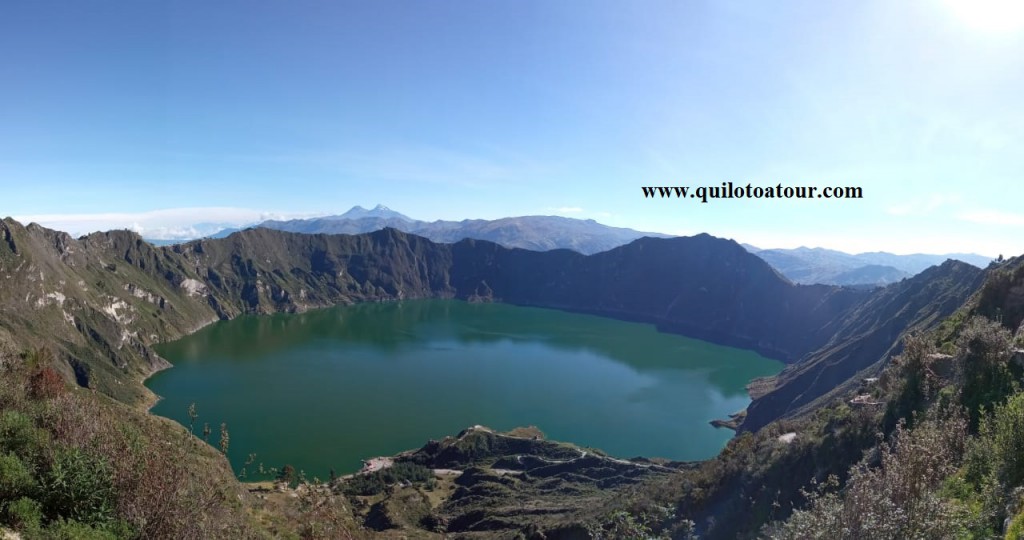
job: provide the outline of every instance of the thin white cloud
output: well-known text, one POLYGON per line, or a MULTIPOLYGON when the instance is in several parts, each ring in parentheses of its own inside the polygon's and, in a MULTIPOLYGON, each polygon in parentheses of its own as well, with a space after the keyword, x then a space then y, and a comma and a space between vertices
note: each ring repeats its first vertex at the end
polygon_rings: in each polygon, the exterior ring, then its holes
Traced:
POLYGON ((926 253, 930 254, 971 253, 994 257, 998 253, 1016 253, 1013 243, 1000 238, 981 238, 966 232, 951 234, 937 232, 929 234, 892 235, 883 243, 877 242, 881 235, 849 233, 840 234, 822 233, 818 234, 810 233, 797 236, 766 231, 738 231, 734 233, 720 233, 714 235, 733 238, 738 242, 751 244, 762 249, 789 249, 801 247, 818 247, 836 250, 852 254, 879 251, 901 254, 926 253))
POLYGON ((579 214, 584 212, 584 209, 580 207, 562 206, 564 207, 549 208, 548 210, 554 213, 559 215, 570 214, 579 214))
POLYGON ((961 213, 956 216, 959 220, 975 223, 988 225, 1011 226, 1024 226, 1024 214, 1020 213, 1013 213, 994 210, 976 210, 961 213))
POLYGON ((49 228, 65 231, 76 236, 97 231, 120 229, 129 229, 151 239, 169 239, 174 240, 195 238, 212 234, 224 228, 248 226, 269 219, 289 219, 318 216, 325 213, 283 213, 233 207, 196 207, 163 209, 144 212, 53 214, 24 215, 12 216, 24 224, 34 222, 49 228))
POLYGON ((934 194, 927 197, 907 201, 890 207, 886 209, 888 214, 901 217, 908 216, 919 216, 931 214, 942 207, 958 203, 963 199, 959 195, 951 194, 934 194))

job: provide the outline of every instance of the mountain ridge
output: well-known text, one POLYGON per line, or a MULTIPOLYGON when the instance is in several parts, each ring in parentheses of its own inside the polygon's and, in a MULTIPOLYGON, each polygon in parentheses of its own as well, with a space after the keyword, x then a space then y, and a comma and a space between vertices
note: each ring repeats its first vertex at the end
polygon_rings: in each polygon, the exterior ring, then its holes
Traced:
POLYGON ((587 256, 566 249, 543 252, 505 248, 489 241, 469 240, 444 245, 390 228, 362 235, 307 235, 260 228, 238 232, 224 239, 210 239, 157 248, 129 230, 95 233, 78 239, 32 224, 26 227, 5 219, 0 247, 0 272, 6 284, 0 298, 8 331, 39 336, 31 328, 73 329, 72 338, 61 346, 68 364, 65 374, 85 385, 102 380, 107 391, 121 390, 115 381, 126 375, 137 381, 165 364, 149 348, 156 342, 179 337, 213 321, 243 314, 297 311, 354 302, 434 297, 509 303, 572 310, 652 323, 664 330, 756 350, 790 362, 827 336, 816 329, 864 296, 864 292, 824 286, 797 286, 784 281, 772 268, 731 241, 704 235, 690 238, 644 239, 608 252, 587 256), (703 307, 713 297, 729 294, 731 299, 710 310, 703 307), (746 291, 742 304, 735 301, 737 283, 746 291))
MULTIPOLYGON (((297 311, 357 302, 428 298, 452 298, 561 309, 653 324, 660 330, 755 351, 791 364, 826 365, 835 360, 827 345, 851 321, 869 318, 872 311, 862 308, 898 290, 904 282, 873 291, 833 286, 794 284, 735 242, 703 234, 692 237, 642 238, 608 251, 587 256, 567 249, 538 252, 469 239, 445 245, 391 228, 360 235, 297 234, 265 228, 248 229, 221 239, 207 239, 157 248, 129 230, 95 233, 78 239, 32 224, 25 227, 10 219, 3 221, 4 244, 0 244, 0 273, 8 286, 0 296, 7 334, 39 334, 39 328, 74 330, 61 346, 65 376, 85 386, 96 386, 128 402, 152 400, 137 382, 167 364, 150 349, 154 343, 179 337, 213 321, 242 315, 297 311), (822 351, 815 362, 807 355, 822 351)), ((832 389, 787 376, 777 379, 770 394, 753 403, 748 428, 792 411, 794 391, 808 402, 832 389)), ((920 278, 938 291, 966 289, 969 284, 939 275, 920 278)), ((856 365, 871 365, 887 350, 873 350, 856 365)), ((949 312, 944 303, 936 314, 949 312)))
MULTIPOLYGON (((465 238, 488 240, 507 246, 543 251, 564 248, 590 254, 610 249, 644 236, 667 237, 671 235, 607 226, 592 220, 540 215, 508 217, 491 220, 477 219, 424 221, 415 219, 379 204, 370 210, 357 205, 342 214, 285 220, 266 220, 244 228, 263 227, 292 232, 335 234, 359 234, 390 227, 428 238, 436 242, 453 243, 465 238)), ((790 280, 800 284, 822 284, 871 288, 888 285, 912 276, 949 258, 961 260, 980 268, 988 265, 990 259, 975 254, 957 253, 934 255, 921 253, 901 255, 878 251, 853 254, 825 248, 763 249, 744 243, 744 248, 764 259, 790 280)), ((201 238, 223 238, 241 229, 227 228, 201 238)), ((186 242, 184 240, 146 239, 155 245, 172 245, 186 242)))

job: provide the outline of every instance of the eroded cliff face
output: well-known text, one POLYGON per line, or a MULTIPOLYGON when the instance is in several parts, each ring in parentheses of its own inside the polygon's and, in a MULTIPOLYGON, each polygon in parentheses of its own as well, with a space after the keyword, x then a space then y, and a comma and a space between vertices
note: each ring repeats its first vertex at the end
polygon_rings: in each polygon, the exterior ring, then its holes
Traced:
POLYGON ((23 226, 8 218, 0 224, 0 327, 17 347, 49 346, 56 349, 65 376, 81 385, 95 388, 127 402, 144 402, 152 398, 140 382, 151 373, 168 365, 150 349, 156 343, 177 338, 212 322, 246 313, 296 311, 347 303, 429 297, 452 297, 455 291, 448 285, 449 251, 420 238, 387 231, 355 237, 289 234, 254 229, 227 239, 156 248, 129 231, 97 233, 77 239, 35 225, 23 226))
MULTIPOLYGON (((23 347, 45 344, 56 347, 67 378, 132 403, 152 399, 140 381, 167 364, 151 351, 152 344, 180 337, 212 322, 248 313, 293 312, 341 304, 421 298, 457 298, 472 301, 495 301, 584 312, 656 324, 661 330, 757 351, 786 362, 849 363, 850 368, 832 369, 826 378, 788 376, 779 378, 776 388, 803 386, 800 399, 813 399, 865 365, 880 360, 906 326, 931 321, 957 306, 963 294, 951 292, 930 311, 936 293, 968 290, 980 271, 966 265, 947 268, 874 292, 835 287, 794 285, 734 242, 705 235, 667 239, 645 238, 606 252, 588 256, 567 250, 540 252, 505 248, 486 241, 464 240, 454 244, 440 244, 392 229, 359 235, 310 235, 263 229, 249 229, 222 239, 202 240, 176 246, 154 247, 127 230, 97 233, 77 239, 55 231, 6 219, 0 225, 0 327, 23 347), (840 357, 841 345, 856 339, 869 329, 862 323, 884 308, 887 324, 873 326, 882 345, 840 357)), ((792 408, 780 392, 757 404, 755 418, 769 418, 792 408)))

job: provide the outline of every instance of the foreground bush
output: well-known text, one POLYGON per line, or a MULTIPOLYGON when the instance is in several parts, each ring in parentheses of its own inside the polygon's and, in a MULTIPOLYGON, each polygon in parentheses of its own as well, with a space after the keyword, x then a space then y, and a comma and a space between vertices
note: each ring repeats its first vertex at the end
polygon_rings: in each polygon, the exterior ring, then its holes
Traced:
POLYGON ((52 356, 39 353, 27 356, 27 362, 9 358, 0 360, 0 465, 0 523, 31 538, 232 538, 257 536, 250 526, 226 460, 174 423, 140 413, 88 391, 67 386, 48 365, 38 363, 52 356))
POLYGON ((765 533, 771 539, 861 539, 954 538, 964 532, 964 524, 968 522, 966 509, 942 496, 942 489, 946 480, 957 471, 962 462, 966 447, 968 421, 962 412, 946 409, 932 414, 911 431, 899 425, 890 444, 882 445, 877 456, 867 458, 854 468, 843 492, 834 491, 838 483, 833 477, 815 492, 806 494, 810 502, 806 510, 796 510, 787 522, 769 527, 765 533))

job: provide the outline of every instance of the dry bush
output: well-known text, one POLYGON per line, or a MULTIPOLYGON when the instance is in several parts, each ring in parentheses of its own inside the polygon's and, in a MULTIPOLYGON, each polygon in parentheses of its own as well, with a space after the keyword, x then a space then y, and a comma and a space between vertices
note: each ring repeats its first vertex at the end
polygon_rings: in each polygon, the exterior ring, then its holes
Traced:
MULTIPOLYGON (((173 422, 145 414, 85 389, 68 390, 56 372, 47 367, 33 368, 30 362, 6 362, 0 377, 0 410, 26 418, 42 435, 32 454, 42 476, 64 463, 73 467, 72 483, 84 478, 110 488, 95 507, 104 511, 89 517, 97 527, 117 527, 116 537, 127 535, 144 538, 251 538, 264 536, 252 528, 242 499, 244 493, 234 478, 226 459, 173 422)), ((58 518, 67 518, 76 511, 77 500, 53 498, 60 494, 43 483, 39 496, 52 527, 59 527, 58 518)), ((88 497, 80 488, 92 484, 81 484, 70 491, 88 497)))
POLYGON ((30 378, 29 385, 30 396, 34 399, 41 400, 53 399, 61 395, 65 392, 65 383, 61 375, 51 368, 47 366, 36 371, 30 378))
POLYGON ((72 398, 55 400, 50 416, 57 440, 75 447, 88 447, 107 457, 114 466, 114 481, 118 494, 118 515, 130 523, 144 538, 191 538, 234 537, 247 530, 240 495, 226 460, 179 426, 154 418, 115 419, 123 407, 117 404, 99 403, 101 398, 84 401, 72 398))
POLYGON ((303 524, 298 531, 302 539, 343 539, 350 540, 354 538, 348 528, 351 518, 351 514, 345 507, 345 498, 334 494, 327 486, 319 485, 305 485, 299 496, 300 523, 303 524))
POLYGON ((944 480, 956 472, 963 458, 967 442, 967 419, 961 412, 948 409, 931 414, 912 431, 898 426, 890 444, 882 445, 876 460, 866 460, 855 466, 843 492, 827 491, 838 486, 834 478, 816 493, 806 493, 810 503, 806 510, 795 511, 787 522, 768 526, 766 536, 773 539, 859 539, 954 538, 962 531, 964 510, 943 498, 940 492, 944 480), (878 465, 872 466, 870 461, 877 461, 878 465))

